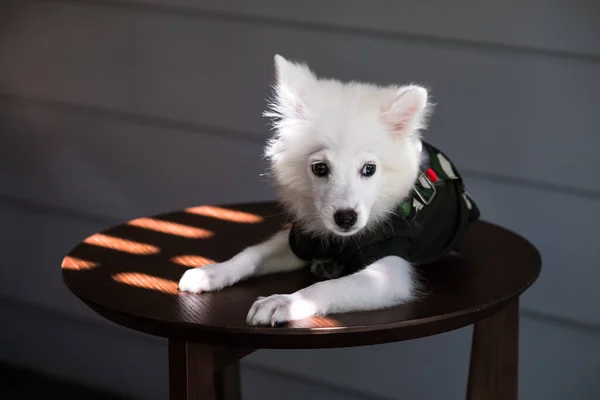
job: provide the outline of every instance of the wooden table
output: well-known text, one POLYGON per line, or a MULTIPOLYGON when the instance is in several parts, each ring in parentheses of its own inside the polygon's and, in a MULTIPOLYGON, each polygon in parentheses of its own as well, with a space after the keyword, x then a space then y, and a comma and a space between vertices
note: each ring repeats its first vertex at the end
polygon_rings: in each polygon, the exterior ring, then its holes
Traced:
POLYGON ((169 339, 170 399, 240 399, 238 360, 256 349, 293 349, 347 347, 402 341, 436 334, 475 324, 467 389, 467 399, 516 399, 518 388, 518 349, 519 297, 537 278, 540 272, 541 260, 539 253, 527 240, 498 226, 483 222, 473 225, 460 249, 461 257, 453 256, 420 269, 430 294, 421 301, 379 311, 350 313, 311 318, 280 327, 249 327, 244 320, 256 297, 279 293, 290 293, 314 282, 307 270, 251 279, 216 293, 192 294, 177 292, 177 282, 186 269, 215 261, 224 261, 246 246, 252 245, 276 232, 284 223, 281 211, 274 202, 219 207, 201 206, 159 216, 140 218, 89 237, 73 249, 64 259, 62 269, 64 282, 75 295, 103 317, 119 325, 169 339))

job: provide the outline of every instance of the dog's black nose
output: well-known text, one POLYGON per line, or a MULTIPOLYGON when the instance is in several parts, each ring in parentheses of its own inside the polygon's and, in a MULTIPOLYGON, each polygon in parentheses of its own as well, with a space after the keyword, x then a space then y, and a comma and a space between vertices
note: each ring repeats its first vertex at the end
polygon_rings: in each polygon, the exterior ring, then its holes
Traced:
POLYGON ((347 229, 351 228, 357 221, 357 214, 355 210, 349 209, 339 210, 335 212, 334 217, 335 222, 340 228, 347 229))

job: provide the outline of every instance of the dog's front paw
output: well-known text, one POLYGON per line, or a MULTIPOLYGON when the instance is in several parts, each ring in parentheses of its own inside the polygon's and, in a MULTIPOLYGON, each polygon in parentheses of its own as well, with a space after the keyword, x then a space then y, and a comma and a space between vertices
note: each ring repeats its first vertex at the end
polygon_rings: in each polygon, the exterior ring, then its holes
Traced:
POLYGON ((247 323, 254 325, 269 325, 274 326, 277 324, 307 318, 316 315, 318 310, 315 303, 304 298, 297 293, 285 295, 274 295, 267 297, 261 297, 253 304, 247 316, 247 323))
POLYGON ((180 279, 178 286, 178 290, 186 292, 197 293, 213 291, 219 290, 228 285, 228 278, 229 272, 226 263, 220 264, 213 264, 191 269, 185 272, 180 279))

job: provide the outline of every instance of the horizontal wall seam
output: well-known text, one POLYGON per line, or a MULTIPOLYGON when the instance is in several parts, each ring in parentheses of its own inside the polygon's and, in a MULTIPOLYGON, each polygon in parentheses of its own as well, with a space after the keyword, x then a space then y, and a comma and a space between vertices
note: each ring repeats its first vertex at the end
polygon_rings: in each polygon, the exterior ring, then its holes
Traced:
POLYGON ((339 34, 357 35, 392 39, 396 38, 440 46, 450 46, 515 54, 523 54, 584 60, 595 62, 600 62, 600 54, 595 54, 564 50, 543 48, 539 47, 469 39, 451 38, 433 35, 391 31, 367 27, 350 26, 346 24, 328 24, 319 22, 294 20, 290 18, 274 17, 252 15, 236 12, 228 12, 212 10, 201 10, 191 6, 142 3, 123 0, 31 0, 45 3, 54 2, 85 4, 102 7, 107 7, 144 12, 148 12, 192 18, 207 19, 214 21, 232 22, 316 31, 339 34))

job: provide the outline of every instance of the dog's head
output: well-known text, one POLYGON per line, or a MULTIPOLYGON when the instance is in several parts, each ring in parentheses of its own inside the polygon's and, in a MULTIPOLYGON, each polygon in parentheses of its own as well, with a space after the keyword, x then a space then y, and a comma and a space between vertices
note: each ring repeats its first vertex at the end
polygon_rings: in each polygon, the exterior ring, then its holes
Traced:
POLYGON ((379 87, 375 85, 353 82, 344 83, 334 80, 317 78, 306 65, 291 62, 278 55, 275 58, 276 79, 273 98, 265 115, 273 119, 274 135, 267 145, 265 153, 270 162, 270 171, 276 183, 283 204, 295 217, 304 229, 319 235, 349 236, 376 226, 410 191, 419 171, 421 143, 420 130, 424 128, 429 109, 428 94, 424 88, 416 85, 379 87))

